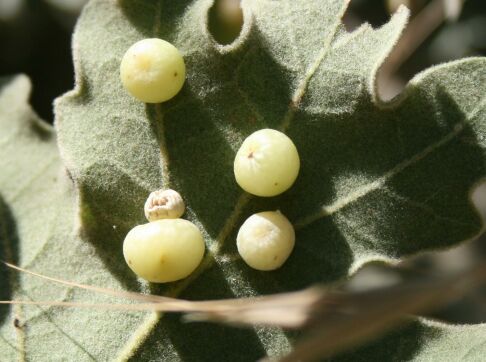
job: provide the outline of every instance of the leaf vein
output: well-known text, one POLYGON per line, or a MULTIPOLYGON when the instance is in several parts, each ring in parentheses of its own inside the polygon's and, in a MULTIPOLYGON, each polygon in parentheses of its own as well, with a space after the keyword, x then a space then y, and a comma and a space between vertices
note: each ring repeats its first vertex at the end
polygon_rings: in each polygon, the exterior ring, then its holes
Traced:
MULTIPOLYGON (((143 344, 151 332, 162 318, 163 314, 156 312, 152 312, 131 336, 118 353, 116 359, 118 361, 126 361, 135 354, 135 353, 143 344)), ((165 133, 164 120, 164 114, 162 111, 162 105, 159 103, 154 106, 155 110, 155 126, 157 134, 155 135, 159 143, 159 151, 162 174, 162 187, 166 188, 170 188, 169 157, 165 133)), ((155 37, 159 36, 161 25, 161 20, 162 0, 159 0, 155 6, 154 25, 152 31, 155 37)))
POLYGON ((155 122, 156 120, 157 136, 158 141, 159 139, 160 159, 162 174, 162 187, 168 189, 166 188, 170 188, 170 171, 169 167, 170 163, 169 154, 167 146, 164 123, 164 115, 161 104, 156 104, 155 107, 156 117, 155 122))
POLYGON ((476 108, 467 114, 464 121, 456 124, 452 131, 433 144, 425 148, 421 152, 402 162, 387 172, 381 177, 376 180, 358 188, 346 196, 329 205, 324 205, 315 213, 298 219, 294 226, 297 228, 303 228, 324 217, 330 216, 372 192, 382 187, 392 178, 411 166, 425 158, 440 148, 456 138, 465 128, 467 124, 477 116, 486 103, 486 97, 483 97, 476 108))
POLYGON ((375 247, 379 245, 379 241, 373 237, 373 236, 368 233, 364 231, 362 227, 358 227, 355 223, 350 220, 342 215, 341 214, 339 220, 341 221, 348 226, 349 229, 348 232, 355 236, 358 239, 363 239, 369 243, 373 247, 375 247))
POLYGON ((473 124, 470 121, 477 115, 486 101, 486 96, 475 109, 467 115, 465 120, 456 124, 450 132, 433 144, 425 148, 420 152, 410 158, 403 161, 385 173, 385 174, 374 181, 359 187, 345 197, 341 198, 331 204, 321 206, 319 210, 313 214, 300 218, 295 224, 295 228, 303 228, 324 217, 330 216, 372 192, 381 188, 391 179, 409 167, 424 159, 440 148, 456 138, 465 128, 467 124, 473 124))
POLYGON ((425 212, 429 214, 438 220, 446 221, 457 225, 466 226, 471 226, 470 224, 456 219, 444 216, 437 214, 433 208, 421 202, 413 200, 405 196, 401 195, 395 191, 387 187, 382 188, 386 194, 392 198, 407 205, 421 209, 425 212))
POLYGON ((340 15, 335 23, 331 32, 326 38, 322 47, 315 60, 311 64, 295 91, 289 104, 288 110, 279 128, 282 132, 286 132, 294 118, 296 112, 308 88, 309 83, 322 63, 331 48, 332 42, 336 35, 341 24, 341 19, 347 7, 347 2, 343 5, 340 15))

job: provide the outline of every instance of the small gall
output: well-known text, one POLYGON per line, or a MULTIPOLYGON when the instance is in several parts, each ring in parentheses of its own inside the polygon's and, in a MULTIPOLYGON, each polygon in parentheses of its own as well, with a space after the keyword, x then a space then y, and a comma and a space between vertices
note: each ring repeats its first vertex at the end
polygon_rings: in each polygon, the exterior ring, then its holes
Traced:
POLYGON ((185 205, 181 196, 179 193, 171 189, 164 190, 158 190, 151 193, 146 202, 144 208, 145 215, 148 221, 154 221, 162 219, 175 219, 181 217, 185 211, 185 205))
POLYGON ((274 270, 282 266, 290 255, 294 247, 295 241, 295 232, 293 226, 285 216, 278 211, 274 212, 267 211, 254 214, 245 221, 239 230, 237 237, 237 245, 238 251, 244 261, 251 267, 255 269, 265 271, 274 270))

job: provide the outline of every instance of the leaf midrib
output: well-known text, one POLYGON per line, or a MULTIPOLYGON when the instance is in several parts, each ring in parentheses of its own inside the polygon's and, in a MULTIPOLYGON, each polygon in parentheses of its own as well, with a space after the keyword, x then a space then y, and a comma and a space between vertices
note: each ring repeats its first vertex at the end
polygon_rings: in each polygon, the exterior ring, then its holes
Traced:
MULTIPOLYGON (((190 276, 181 282, 179 286, 173 289, 169 296, 176 297, 181 293, 195 280, 216 262, 216 258, 229 235, 236 225, 236 223, 244 208, 254 196, 244 192, 239 197, 232 212, 230 214, 220 231, 212 247, 209 249, 197 270, 190 276)), ((315 59, 305 73, 304 76, 295 90, 282 121, 278 129, 285 133, 293 120, 303 97, 308 87, 310 81, 330 50, 332 42, 336 35, 343 15, 347 8, 348 2, 345 2, 337 19, 333 26, 332 30, 327 37, 321 50, 315 59)), ((129 340, 121 349, 116 361, 125 361, 132 357, 159 322, 164 314, 153 312, 139 327, 129 340)), ((154 28, 156 37, 160 28, 160 15, 161 1, 159 0, 157 6, 154 28)), ((168 150, 161 151, 161 155, 164 153, 168 155, 168 150)), ((165 140, 160 144, 166 145, 165 140)))
POLYGON ((306 227, 320 219, 331 216, 353 203, 364 197, 370 193, 379 189, 385 185, 388 181, 410 167, 432 154, 438 149, 452 141, 469 125, 475 124, 471 121, 486 104, 486 97, 484 97, 475 109, 465 116, 464 120, 455 124, 452 130, 434 143, 425 148, 420 152, 401 162, 386 172, 382 176, 371 182, 359 187, 352 192, 348 193, 346 197, 343 197, 328 205, 322 205, 318 211, 312 214, 303 217, 297 220, 295 224, 296 229, 301 229, 306 227))

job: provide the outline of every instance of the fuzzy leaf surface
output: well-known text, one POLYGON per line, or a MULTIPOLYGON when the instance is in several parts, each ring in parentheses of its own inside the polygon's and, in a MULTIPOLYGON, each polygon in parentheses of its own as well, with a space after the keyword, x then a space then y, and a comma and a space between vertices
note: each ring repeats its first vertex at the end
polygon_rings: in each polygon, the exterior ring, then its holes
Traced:
MULTIPOLYGON (((365 25, 348 34, 340 21, 346 9, 345 1, 242 1, 246 21, 238 41, 224 48, 214 42, 207 30, 207 15, 211 1, 91 1, 81 16, 73 39, 77 88, 56 102, 56 123, 60 153, 74 184, 61 199, 63 212, 42 214, 37 221, 46 226, 45 216, 64 229, 51 234, 48 242, 62 249, 62 240, 75 240, 70 257, 77 266, 71 273, 51 257, 36 258, 38 266, 22 256, 20 263, 47 274, 107 286, 162 293, 192 299, 212 299, 296 290, 317 282, 326 283, 343 279, 367 261, 397 259, 416 252, 451 246, 480 233, 484 225, 469 200, 470 189, 485 175, 486 60, 478 57, 438 66, 415 77, 399 99, 384 105, 375 96, 374 81, 376 72, 403 30, 408 14, 403 8, 378 30, 365 25), (198 271, 186 281, 155 287, 136 280, 123 261, 121 246, 126 231, 144 221, 143 204, 149 192, 161 187, 172 187, 182 194, 189 208, 185 216, 201 228, 207 243, 207 256, 198 271), (234 180, 232 168, 233 157, 243 139, 253 131, 266 127, 280 129, 292 137, 301 155, 302 169, 296 184, 282 196, 266 199, 253 197, 240 191, 234 180), (145 105, 131 98, 120 85, 118 69, 121 57, 131 44, 145 37, 159 37, 174 43, 183 53, 187 68, 187 81, 180 95, 161 105, 145 105), (252 212, 280 209, 296 226, 297 240, 293 254, 282 268, 269 274, 250 270, 238 257, 234 240, 239 226, 252 212)), ((126 314, 117 315, 95 312, 103 322, 88 322, 97 332, 77 330, 74 341, 90 354, 84 355, 68 344, 56 351, 70 356, 148 360, 213 360, 226 356, 231 360, 254 360, 265 354, 278 355, 289 349, 294 336, 275 329, 236 330, 217 326, 180 324, 177 316, 126 314)), ((430 358, 446 340, 460 351, 471 350, 471 357, 480 356, 484 339, 483 326, 470 327, 483 332, 477 339, 460 340, 461 329, 417 323, 366 349, 377 356, 396 354, 397 359, 430 358)), ((90 320, 93 311, 51 311, 46 316, 59 318, 63 326, 80 326, 76 318, 90 320)), ((14 209, 7 189, 18 184, 5 177, 0 189, 7 205, 14 209)), ((35 346, 41 342, 37 336, 27 337, 35 346)), ((71 299, 51 293, 49 299, 71 299)), ((22 235, 17 245, 30 245, 22 235)), ((49 192, 60 192, 60 188, 50 184, 49 192)), ((53 140, 52 154, 60 165, 53 140)), ((14 161, 23 153, 7 154, 14 161)), ((32 293, 32 299, 46 299, 40 295, 32 293)), ((351 358, 358 358, 363 352, 357 351, 351 358)))

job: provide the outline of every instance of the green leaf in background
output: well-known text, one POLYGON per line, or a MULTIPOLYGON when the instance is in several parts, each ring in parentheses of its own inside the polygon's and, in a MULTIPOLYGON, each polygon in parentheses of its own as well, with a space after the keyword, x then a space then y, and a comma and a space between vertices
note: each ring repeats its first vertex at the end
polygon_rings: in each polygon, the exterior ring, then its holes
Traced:
MULTIPOLYGON (((88 284, 109 286, 116 289, 127 287, 113 277, 96 256, 95 249, 77 236, 79 223, 76 217, 76 206, 72 182, 62 164, 56 144, 56 137, 51 127, 38 119, 27 103, 31 88, 29 80, 23 75, 13 79, 1 81, 0 98, 0 259, 5 260, 66 279, 75 280, 88 284)), ((123 313, 107 313, 101 310, 54 309, 50 308, 13 306, 9 312, 8 306, 0 306, 0 361, 30 360, 35 361, 74 360, 107 360, 128 338, 130 333, 144 318, 143 314, 123 313), (111 328, 125 335, 116 337, 108 333, 111 328), (15 319, 19 320, 17 329, 14 324, 15 319)), ((112 298, 104 298, 81 291, 63 287, 8 270, 2 265, 0 269, 0 299, 5 300, 11 299, 26 300, 64 300, 102 302, 121 302, 112 298)))
MULTIPOLYGON (((346 9, 346 1, 242 1, 245 23, 240 37, 230 46, 217 45, 207 30, 207 17, 212 1, 96 1, 87 5, 78 23, 73 42, 77 88, 56 102, 56 123, 61 162, 52 131, 38 122, 26 104, 29 87, 24 77, 3 88, 0 101, 0 192, 2 199, 3 257, 44 274, 106 287, 164 293, 191 299, 211 299, 262 294, 299 289, 317 282, 332 282, 346 277, 367 261, 395 259, 425 250, 451 246, 480 233, 483 226, 468 197, 472 186, 485 174, 486 59, 473 58, 438 66, 417 76, 394 104, 383 104, 375 98, 375 74, 400 34, 409 14, 403 8, 384 26, 375 30, 366 25, 348 34, 340 21, 346 9), (161 187, 172 187, 182 194, 189 208, 186 216, 202 229, 209 249, 199 270, 186 280, 159 287, 139 282, 125 265, 120 247, 127 230, 144 221, 143 204, 149 192, 161 187), (242 192, 235 183, 232 170, 233 157, 242 140, 253 131, 266 127, 282 129, 294 140, 301 155, 302 167, 297 183, 284 195, 268 199, 256 198, 242 192), (188 76, 182 92, 168 103, 147 106, 129 97, 120 84, 118 70, 121 56, 132 43, 146 37, 159 37, 174 43, 184 54, 188 76), (235 235, 243 220, 253 212, 280 209, 297 226, 297 246, 287 263, 277 271, 264 273, 251 270, 237 257, 235 235)), ((15 308, 8 314, 0 308, 0 351, 14 360, 19 353, 30 360, 76 359, 193 360, 255 360, 266 354, 280 355, 289 349, 294 336, 275 329, 242 330, 204 324, 181 324, 178 316, 31 307, 15 308), (11 316, 18 315, 22 328, 14 328, 11 316)), ((419 321, 352 355, 350 359, 431 359, 447 355, 448 348, 473 360, 484 354, 485 326, 452 327, 419 321)), ((109 299, 55 286, 1 270, 9 279, 4 298, 101 302, 109 299)))

